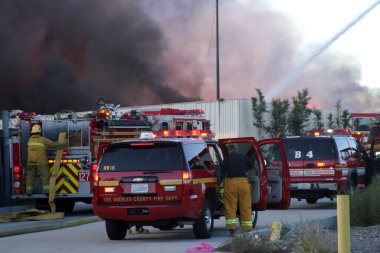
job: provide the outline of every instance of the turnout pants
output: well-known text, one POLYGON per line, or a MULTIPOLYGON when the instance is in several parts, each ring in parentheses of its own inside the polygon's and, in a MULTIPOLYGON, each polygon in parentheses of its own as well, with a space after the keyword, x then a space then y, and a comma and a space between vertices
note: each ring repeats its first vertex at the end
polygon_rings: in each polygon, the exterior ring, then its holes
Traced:
POLYGON ((235 230, 237 226, 237 222, 236 218, 237 208, 239 205, 239 211, 240 213, 239 218, 243 231, 247 232, 252 230, 252 218, 251 195, 251 185, 249 179, 245 178, 226 178, 225 181, 224 197, 224 201, 226 221, 226 225, 227 229, 231 230, 235 230))
POLYGON ((37 171, 39 172, 42 183, 43 193, 48 194, 49 192, 49 188, 50 174, 49 167, 46 163, 46 165, 28 165, 26 180, 26 194, 30 195, 34 193, 34 184, 37 171))

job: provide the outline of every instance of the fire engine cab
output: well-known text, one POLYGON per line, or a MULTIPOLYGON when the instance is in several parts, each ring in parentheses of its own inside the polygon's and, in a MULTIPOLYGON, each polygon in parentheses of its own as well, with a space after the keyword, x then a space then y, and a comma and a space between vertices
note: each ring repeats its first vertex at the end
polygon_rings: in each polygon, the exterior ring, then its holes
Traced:
MULTIPOLYGON (((32 198, 36 200, 36 207, 40 209, 48 208, 47 196, 42 193, 41 180, 37 176, 34 188, 36 193, 29 197, 25 193, 25 179, 27 171, 27 143, 30 136, 30 130, 36 123, 41 126, 43 136, 56 141, 60 132, 67 132, 67 145, 64 150, 60 168, 56 183, 56 200, 57 210, 68 212, 72 211, 76 201, 91 203, 93 195, 91 186, 98 163, 105 149, 110 143, 138 137, 142 131, 150 130, 157 136, 165 138, 191 137, 196 138, 211 138, 215 137, 210 128, 210 122, 205 118, 203 110, 178 110, 169 108, 143 111, 132 110, 117 117, 118 106, 104 106, 90 113, 78 113, 66 111, 51 115, 40 116, 35 113, 18 112, 12 120, 10 165, 13 169, 12 178, 12 199, 32 198)), ((48 150, 47 154, 50 168, 55 162, 55 150, 48 150)))

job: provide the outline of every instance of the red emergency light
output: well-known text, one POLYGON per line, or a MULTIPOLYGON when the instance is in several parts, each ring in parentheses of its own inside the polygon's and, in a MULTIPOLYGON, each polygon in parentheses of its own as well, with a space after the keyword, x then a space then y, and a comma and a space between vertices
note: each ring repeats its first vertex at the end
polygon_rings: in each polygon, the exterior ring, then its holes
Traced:
POLYGON ((91 165, 91 171, 93 172, 97 171, 98 167, 98 164, 94 163, 91 165))
POLYGON ((35 112, 21 112, 22 113, 18 113, 16 116, 17 119, 24 120, 30 120, 38 114, 35 112))
POLYGON ((21 170, 19 166, 14 166, 13 171, 15 173, 20 173, 21 170))

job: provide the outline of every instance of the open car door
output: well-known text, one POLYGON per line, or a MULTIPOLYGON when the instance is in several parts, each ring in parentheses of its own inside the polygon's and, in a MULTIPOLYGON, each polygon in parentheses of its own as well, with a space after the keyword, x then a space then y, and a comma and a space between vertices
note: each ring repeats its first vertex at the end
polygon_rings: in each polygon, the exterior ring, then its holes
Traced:
POLYGON ((259 141, 258 144, 264 159, 265 168, 268 180, 268 198, 267 209, 288 209, 289 207, 291 198, 290 193, 290 183, 289 166, 287 161, 286 156, 285 150, 281 139, 275 138, 277 139, 267 139, 259 141))
POLYGON ((256 140, 252 137, 245 137, 243 138, 239 138, 219 139, 219 145, 222 150, 224 158, 228 156, 227 147, 229 145, 235 145, 237 153, 243 154, 247 156, 252 159, 255 165, 254 169, 249 171, 248 176, 250 179, 252 186, 251 199, 252 197, 252 210, 265 210, 267 205, 268 190, 267 183, 267 176, 265 168, 264 159, 261 152, 256 140))

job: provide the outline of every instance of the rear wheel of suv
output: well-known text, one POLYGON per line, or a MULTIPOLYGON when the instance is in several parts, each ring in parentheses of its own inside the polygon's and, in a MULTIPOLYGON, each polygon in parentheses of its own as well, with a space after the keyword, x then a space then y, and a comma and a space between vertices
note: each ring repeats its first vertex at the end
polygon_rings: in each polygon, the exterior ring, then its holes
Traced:
POLYGON ((199 239, 203 239, 210 238, 212 234, 214 221, 213 216, 212 205, 211 205, 209 200, 207 198, 205 201, 204 208, 199 219, 194 222, 193 226, 193 230, 195 237, 199 239))
POLYGON ((127 230, 127 226, 125 222, 116 220, 106 220, 105 222, 107 234, 110 240, 122 240, 125 238, 127 230))
POLYGON ((318 200, 318 198, 307 198, 306 200, 307 204, 315 204, 318 200))

